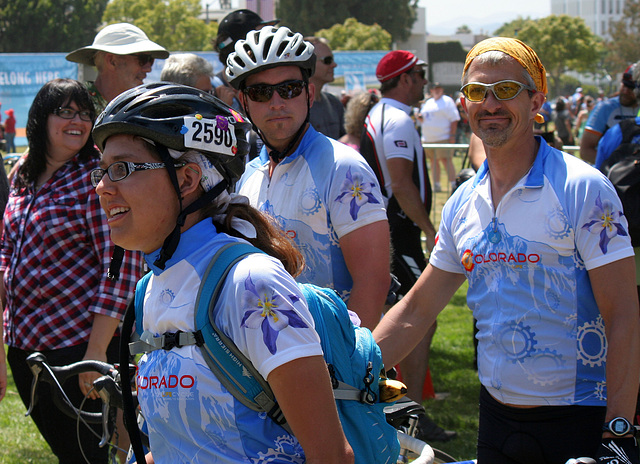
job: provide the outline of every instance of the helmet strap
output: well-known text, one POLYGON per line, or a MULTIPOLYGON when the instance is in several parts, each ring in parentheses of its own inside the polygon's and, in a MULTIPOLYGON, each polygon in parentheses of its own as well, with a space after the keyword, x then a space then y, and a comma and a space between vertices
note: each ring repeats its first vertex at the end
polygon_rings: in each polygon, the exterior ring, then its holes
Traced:
POLYGON ((208 205, 224 191, 228 186, 227 180, 222 180, 211 189, 181 211, 176 220, 176 225, 173 230, 165 240, 160 251, 160 255, 154 263, 154 265, 161 269, 165 269, 166 263, 173 255, 179 243, 181 234, 181 229, 184 225, 186 220, 186 216, 208 205))
POLYGON ((119 274, 121 266, 123 261, 124 255, 124 249, 116 245, 114 248, 112 256, 109 267, 107 272, 107 276, 110 280, 115 281, 119 280, 119 274))

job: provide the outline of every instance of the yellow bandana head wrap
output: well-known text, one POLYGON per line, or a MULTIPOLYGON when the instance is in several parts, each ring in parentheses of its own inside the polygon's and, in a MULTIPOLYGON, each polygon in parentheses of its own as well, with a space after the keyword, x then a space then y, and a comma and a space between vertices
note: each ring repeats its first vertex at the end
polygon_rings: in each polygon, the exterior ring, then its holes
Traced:
MULTIPOLYGON (((508 55, 513 58, 526 69, 534 81, 537 90, 541 92, 546 96, 547 92, 547 87, 546 70, 534 50, 518 39, 501 37, 495 37, 481 41, 472 48, 467 55, 464 66, 463 73, 463 77, 474 58, 488 51, 499 51, 508 55)), ((540 123, 545 122, 541 114, 536 115, 536 122, 540 123)))

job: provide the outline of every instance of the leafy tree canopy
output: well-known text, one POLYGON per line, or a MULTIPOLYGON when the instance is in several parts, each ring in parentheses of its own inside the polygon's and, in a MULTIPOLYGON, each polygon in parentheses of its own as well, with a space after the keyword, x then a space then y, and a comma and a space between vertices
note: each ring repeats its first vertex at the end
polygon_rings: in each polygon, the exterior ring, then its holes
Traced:
POLYGON ((276 10, 276 16, 281 19, 282 24, 304 35, 310 35, 319 30, 329 28, 336 24, 343 24, 347 18, 353 18, 362 23, 368 25, 377 24, 390 33, 393 41, 401 41, 408 38, 417 16, 416 12, 417 0, 279 0, 276 10))
POLYGON ((524 26, 527 23, 532 21, 530 17, 524 18, 520 16, 513 20, 504 24, 498 29, 494 33, 495 36, 508 37, 516 37, 519 32, 524 26))
MULTIPOLYGON (((508 34, 507 24, 501 28, 504 36, 517 37, 535 50, 545 67, 550 78, 553 94, 558 95, 561 77, 566 71, 571 70, 582 72, 595 72, 602 55, 602 45, 599 38, 592 33, 582 18, 565 15, 552 15, 536 20, 523 20, 517 24, 517 28, 513 34, 508 34)), ((512 23, 509 27, 515 26, 512 23)))
POLYGON ((604 64, 611 74, 621 73, 629 64, 635 63, 640 57, 638 50, 638 43, 640 43, 640 0, 626 0, 623 9, 623 16, 620 21, 612 22, 610 26, 610 33, 611 39, 604 45, 608 52, 605 56, 604 64))
POLYGON ((99 25, 108 0, 0 0, 0 53, 68 52, 92 43, 99 25))
POLYGON ((456 29, 456 34, 471 34, 472 32, 468 25, 464 24, 463 24, 456 29))
POLYGON ((170 51, 196 51, 213 50, 211 41, 217 34, 217 23, 207 24, 198 17, 202 8, 199 0, 111 0, 106 8, 103 19, 106 23, 129 22, 141 28, 151 40, 161 45, 170 51))
POLYGON ((391 35, 377 24, 369 26, 359 22, 354 18, 348 18, 341 24, 335 24, 331 28, 318 30, 314 35, 328 39, 333 50, 388 50, 391 45, 391 35))

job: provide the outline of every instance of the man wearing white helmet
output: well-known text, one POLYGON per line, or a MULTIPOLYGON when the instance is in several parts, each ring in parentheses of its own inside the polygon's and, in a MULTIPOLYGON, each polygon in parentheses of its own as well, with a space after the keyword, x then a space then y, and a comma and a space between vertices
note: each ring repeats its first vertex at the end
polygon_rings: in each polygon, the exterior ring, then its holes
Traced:
POLYGON ((92 97, 98 115, 114 97, 125 91, 142 84, 147 75, 150 71, 155 59, 164 59, 169 56, 169 52, 161 46, 150 40, 142 30, 130 23, 119 23, 106 26, 97 34, 92 45, 80 48, 68 54, 65 58, 69 61, 97 67, 98 75, 94 82, 87 82, 86 85, 92 97))
POLYGON ((304 254, 307 267, 297 280, 334 288, 347 302, 348 307, 360 317, 363 326, 373 329, 379 320, 390 284, 389 243, 389 230, 381 193, 375 176, 362 157, 353 150, 317 132, 309 123, 309 112, 316 90, 309 80, 315 69, 313 46, 300 35, 285 28, 264 27, 259 31, 249 32, 246 39, 237 42, 227 61, 226 76, 231 85, 239 91, 239 100, 265 144, 258 157, 249 163, 238 185, 238 191, 249 198, 252 205, 272 215, 289 236, 293 238, 304 254))

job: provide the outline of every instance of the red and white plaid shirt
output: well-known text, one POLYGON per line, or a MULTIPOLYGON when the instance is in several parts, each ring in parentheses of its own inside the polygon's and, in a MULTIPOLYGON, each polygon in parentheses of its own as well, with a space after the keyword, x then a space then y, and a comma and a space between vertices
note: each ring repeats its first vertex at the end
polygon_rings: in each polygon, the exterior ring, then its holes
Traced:
POLYGON ((120 279, 114 282, 107 278, 107 271, 114 248, 105 215, 99 204, 99 199, 90 181, 90 171, 99 166, 97 158, 82 163, 76 156, 55 172, 53 176, 36 193, 32 187, 21 193, 12 188, 4 215, 4 226, 0 254, 0 272, 4 272, 7 303, 4 313, 4 340, 8 345, 27 350, 50 350, 73 346, 88 341, 95 313, 121 319, 129 299, 142 272, 142 258, 140 253, 127 252, 120 272, 120 279))

